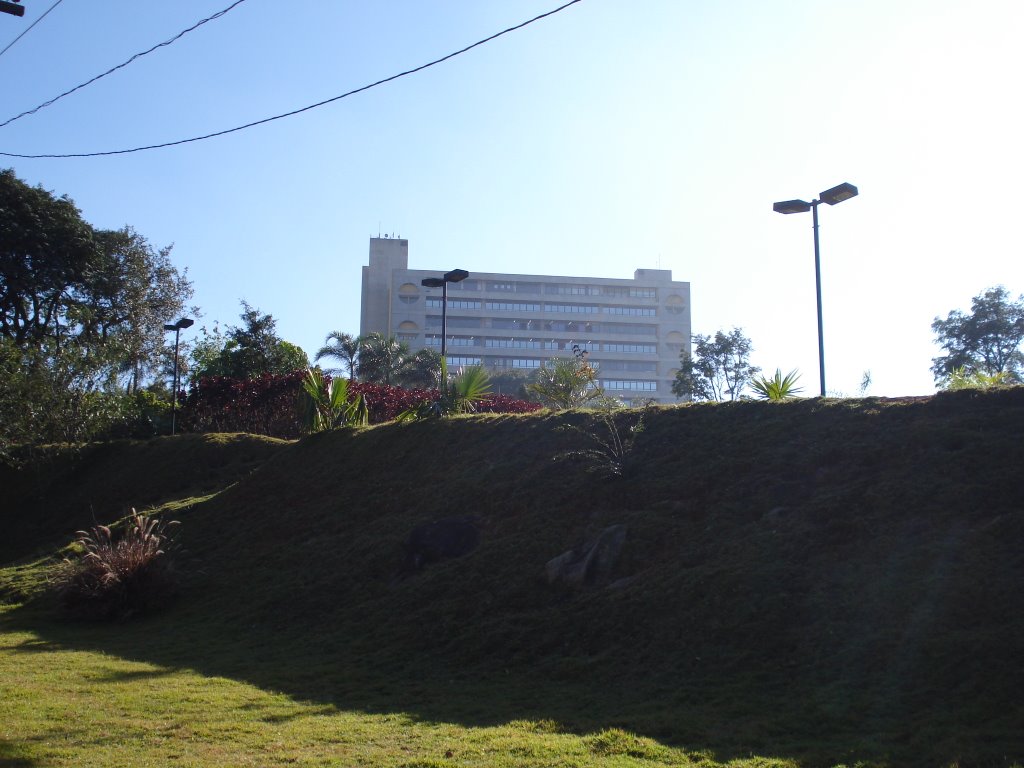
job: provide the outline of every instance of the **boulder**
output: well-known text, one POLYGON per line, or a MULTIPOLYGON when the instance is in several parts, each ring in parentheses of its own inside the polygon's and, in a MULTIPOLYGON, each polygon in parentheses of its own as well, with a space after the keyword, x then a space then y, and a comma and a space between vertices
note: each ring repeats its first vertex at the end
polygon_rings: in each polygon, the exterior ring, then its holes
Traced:
POLYGON ((598 534, 579 547, 564 553, 548 561, 545 567, 548 583, 562 583, 575 588, 581 588, 606 584, 621 553, 626 534, 626 525, 616 524, 605 528, 598 534))
POLYGON ((444 519, 423 523, 414 528, 404 543, 404 556, 400 573, 407 574, 418 571, 426 565, 443 559, 459 557, 471 552, 479 544, 479 531, 474 518, 461 517, 444 519))

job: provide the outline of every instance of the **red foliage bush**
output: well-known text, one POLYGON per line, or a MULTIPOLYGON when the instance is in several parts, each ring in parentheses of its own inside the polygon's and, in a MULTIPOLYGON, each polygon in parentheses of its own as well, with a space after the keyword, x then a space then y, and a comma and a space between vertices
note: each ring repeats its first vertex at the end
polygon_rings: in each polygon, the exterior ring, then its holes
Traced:
MULTIPOLYGON (((203 379, 188 395, 181 409, 181 424, 186 429, 198 432, 247 432, 291 439, 303 434, 296 404, 305 371, 297 371, 286 375, 265 375, 255 379, 243 380, 220 377, 203 379)), ((367 405, 370 424, 387 422, 428 400, 436 400, 440 394, 438 390, 406 389, 395 386, 356 382, 351 385, 350 392, 362 395, 367 405)), ((502 395, 490 395, 478 405, 478 411, 485 413, 528 413, 539 409, 541 405, 502 395)))
POLYGON ((297 408, 297 400, 305 370, 283 375, 266 374, 256 379, 237 379, 225 377, 204 378, 189 393, 181 410, 182 425, 189 430, 199 432, 246 432, 284 438, 298 438, 301 433, 301 425, 297 408))

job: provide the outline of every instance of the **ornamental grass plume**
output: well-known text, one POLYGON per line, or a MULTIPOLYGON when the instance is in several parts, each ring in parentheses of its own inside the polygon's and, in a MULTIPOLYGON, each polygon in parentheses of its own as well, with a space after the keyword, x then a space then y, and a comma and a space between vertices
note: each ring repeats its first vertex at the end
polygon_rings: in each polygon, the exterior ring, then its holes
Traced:
POLYGON ((156 517, 145 517, 133 509, 123 533, 118 537, 110 526, 96 525, 88 531, 77 531, 76 547, 80 554, 75 559, 65 559, 55 580, 57 593, 61 606, 68 614, 77 618, 100 620, 124 620, 136 614, 146 613, 163 607, 177 592, 177 575, 171 554, 178 549, 172 533, 178 521, 163 521, 156 517))

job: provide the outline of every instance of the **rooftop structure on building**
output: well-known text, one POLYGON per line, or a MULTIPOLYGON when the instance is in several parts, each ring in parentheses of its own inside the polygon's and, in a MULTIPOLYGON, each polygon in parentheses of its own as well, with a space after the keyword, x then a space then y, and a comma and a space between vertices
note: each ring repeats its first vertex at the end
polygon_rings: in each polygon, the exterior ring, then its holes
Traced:
POLYGON ((493 372, 516 370, 528 373, 552 357, 572 356, 574 346, 586 352, 606 393, 630 402, 650 400, 663 403, 678 401, 671 389, 683 350, 690 353, 690 283, 672 280, 671 269, 635 269, 633 279, 508 274, 477 271, 471 260, 437 269, 408 269, 408 239, 370 238, 369 265, 362 268, 362 297, 360 335, 378 332, 406 342, 412 350, 441 349, 442 289, 421 286, 422 279, 439 276, 456 266, 469 270, 469 279, 448 284, 446 353, 450 367, 481 364, 493 372))

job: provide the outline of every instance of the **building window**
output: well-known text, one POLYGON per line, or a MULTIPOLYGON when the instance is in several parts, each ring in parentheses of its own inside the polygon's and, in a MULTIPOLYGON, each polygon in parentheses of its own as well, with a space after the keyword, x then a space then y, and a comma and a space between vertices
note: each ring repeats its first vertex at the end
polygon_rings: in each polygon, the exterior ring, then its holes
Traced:
POLYGON ((651 317, 656 316, 656 308, 652 307, 611 306, 607 306, 602 309, 607 314, 633 316, 646 316, 651 317))
POLYGON ((486 338, 484 347, 497 348, 514 348, 537 349, 544 348, 542 341, 532 339, 510 338, 486 338))
POLYGON ((481 361, 479 357, 459 356, 449 356, 447 356, 447 366, 470 366, 479 365, 481 361))
MULTIPOLYGON (((446 347, 473 346, 477 346, 477 341, 476 337, 468 336, 449 336, 446 347)), ((425 341, 426 345, 434 347, 441 347, 441 336, 438 334, 427 334, 425 341)))
POLYGON ((607 343, 601 343, 601 350, 607 352, 633 353, 648 354, 657 354, 656 345, 650 344, 629 344, 607 343))
MULTIPOLYGON (((480 300, 462 299, 455 299, 449 298, 447 302, 447 307, 449 310, 454 309, 473 309, 478 310, 482 307, 480 300)), ((433 297, 428 297, 426 301, 426 305, 428 309, 443 309, 443 298, 433 297)))
POLYGON ((625 324, 605 323, 601 325, 601 330, 608 333, 627 335, 648 335, 657 336, 657 326, 640 324, 625 324))
POLYGON ((653 381, 637 380, 608 380, 602 379, 599 383, 603 388, 611 390, 646 391, 657 391, 657 382, 653 381))
POLYGON ((595 314, 600 312, 600 308, 594 305, 570 304, 554 304, 550 303, 545 305, 544 309, 546 312, 569 313, 576 313, 595 314))
MULTIPOLYGON (((475 317, 469 317, 449 316, 447 319, 447 328, 477 328, 481 327, 481 318, 475 317)), ((440 315, 427 315, 425 325, 428 328, 440 328, 442 324, 442 319, 440 315)))
POLYGON ((541 305, 538 303, 516 302, 510 301, 486 301, 486 306, 487 310, 500 311, 531 312, 541 312, 541 305))
POLYGON ((412 333, 398 333, 396 337, 399 341, 406 342, 415 342, 418 338, 418 334, 412 333))

